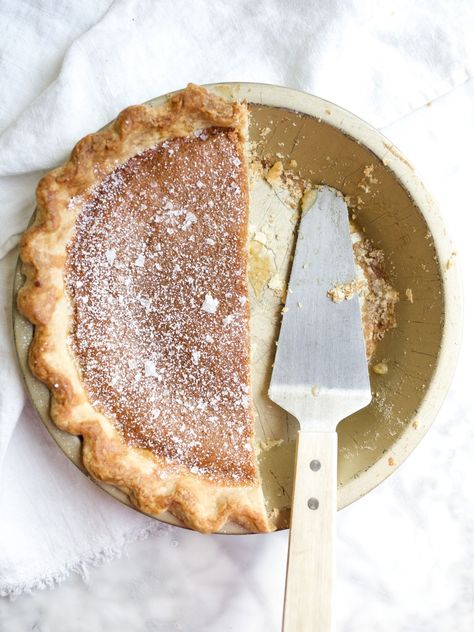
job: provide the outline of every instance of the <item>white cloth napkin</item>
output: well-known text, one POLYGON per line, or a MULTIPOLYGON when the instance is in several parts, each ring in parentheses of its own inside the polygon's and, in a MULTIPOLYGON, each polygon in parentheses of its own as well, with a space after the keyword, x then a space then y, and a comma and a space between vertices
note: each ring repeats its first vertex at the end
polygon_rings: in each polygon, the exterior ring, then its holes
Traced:
POLYGON ((159 524, 121 505, 87 480, 57 449, 26 400, 13 351, 10 322, 12 273, 17 253, 13 250, 34 208, 34 187, 42 172, 63 161, 74 143, 83 135, 106 124, 122 108, 194 82, 255 81, 280 84, 312 92, 348 108, 378 127, 387 126, 467 81, 474 72, 474 48, 470 43, 473 21, 471 0, 411 2, 332 1, 240 0, 233 1, 137 0, 63 2, 3 0, 0 6, 0 74, 2 93, 0 105, 0 296, 3 312, 0 330, 0 594, 14 594, 54 584, 73 570, 85 572, 87 565, 120 553, 125 542, 159 529, 159 524))

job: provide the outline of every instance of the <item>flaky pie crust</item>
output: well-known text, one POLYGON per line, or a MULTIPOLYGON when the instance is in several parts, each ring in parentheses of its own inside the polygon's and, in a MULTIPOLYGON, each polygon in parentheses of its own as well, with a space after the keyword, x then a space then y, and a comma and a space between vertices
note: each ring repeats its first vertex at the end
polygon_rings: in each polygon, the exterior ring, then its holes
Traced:
POLYGON ((268 520, 260 482, 253 486, 231 486, 194 475, 185 469, 166 478, 159 476, 166 469, 164 461, 147 449, 130 447, 123 439, 109 418, 95 409, 88 399, 78 366, 67 340, 71 327, 71 312, 64 279, 67 243, 72 238, 78 211, 67 209, 72 197, 83 195, 96 186, 119 165, 135 155, 167 139, 186 136, 198 129, 213 126, 236 128, 243 143, 246 139, 247 111, 244 105, 226 101, 201 87, 190 84, 185 90, 172 97, 162 106, 140 105, 127 108, 104 130, 87 136, 76 144, 68 161, 42 178, 37 188, 37 211, 34 223, 22 236, 20 255, 26 280, 18 295, 18 308, 34 326, 34 336, 29 352, 29 365, 34 375, 48 386, 51 393, 51 416, 56 425, 64 431, 83 437, 83 463, 94 478, 114 485, 125 491, 140 510, 155 516, 168 509, 187 526, 203 532, 219 531, 228 520, 237 523, 250 531, 264 532, 273 529, 268 520))

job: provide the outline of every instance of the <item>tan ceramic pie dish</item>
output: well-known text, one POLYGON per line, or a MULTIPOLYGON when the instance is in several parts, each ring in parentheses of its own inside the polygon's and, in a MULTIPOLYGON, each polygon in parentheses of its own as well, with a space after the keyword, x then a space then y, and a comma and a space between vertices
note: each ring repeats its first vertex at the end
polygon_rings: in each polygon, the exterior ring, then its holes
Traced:
MULTIPOLYGON (((241 83, 208 86, 222 96, 249 102, 252 115, 250 137, 258 142, 258 153, 269 160, 296 161, 298 174, 316 184, 326 183, 359 200, 357 219, 366 236, 385 252, 391 281, 401 296, 397 309, 398 328, 388 332, 377 348, 374 362, 385 360, 389 370, 385 375, 371 374, 373 401, 370 406, 339 424, 339 474, 338 507, 342 508, 366 494, 392 473, 411 452, 431 425, 447 391, 457 358, 461 332, 461 302, 455 256, 435 204, 418 179, 412 167, 394 146, 376 130, 348 112, 315 96, 277 86, 241 83), (363 178, 366 165, 373 165, 377 182, 366 189, 363 178)), ((257 422, 257 436, 275 446, 261 451, 260 464, 263 485, 269 508, 280 512, 284 526, 291 498, 295 425, 288 419, 283 433, 280 419, 272 418, 271 409, 264 421, 257 422)), ((49 393, 46 387, 32 376, 27 365, 27 352, 32 336, 32 326, 14 309, 14 329, 20 364, 32 399, 45 425, 65 454, 86 474, 80 455, 81 440, 58 429, 49 418, 49 393)), ((106 484, 97 483, 124 504, 133 506, 123 492, 106 484)), ((159 516, 163 522, 179 525, 179 521, 168 512, 159 516)), ((23 282, 19 266, 15 280, 15 294, 23 282)), ((228 525, 224 533, 242 533, 240 526, 228 525)), ((159 104, 170 95, 165 95, 152 101, 159 104)))

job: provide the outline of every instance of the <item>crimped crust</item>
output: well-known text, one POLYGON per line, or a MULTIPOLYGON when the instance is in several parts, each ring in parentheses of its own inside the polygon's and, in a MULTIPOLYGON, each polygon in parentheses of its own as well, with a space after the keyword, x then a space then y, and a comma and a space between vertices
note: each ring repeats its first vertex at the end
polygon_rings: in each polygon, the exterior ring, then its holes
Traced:
POLYGON ((71 204, 72 198, 79 198, 96 187, 111 173, 130 158, 168 139, 187 136, 196 130, 209 127, 234 128, 244 143, 246 137, 247 111, 241 104, 227 102, 197 85, 189 85, 184 91, 171 98, 161 107, 144 105, 128 107, 104 130, 86 137, 77 144, 67 162, 44 177, 37 187, 37 211, 34 225, 24 233, 21 244, 21 257, 26 280, 18 295, 18 308, 35 326, 34 338, 30 348, 29 363, 32 371, 51 391, 51 417, 59 428, 83 437, 83 460, 87 469, 95 478, 115 485, 126 491, 138 508, 147 513, 157 515, 168 509, 188 526, 203 532, 217 531, 228 521, 236 522, 251 531, 268 531, 272 528, 268 520, 260 483, 231 485, 195 475, 185 468, 169 473, 164 459, 146 449, 129 447, 110 419, 93 407, 87 395, 76 360, 68 343, 72 320, 72 310, 64 279, 68 243, 74 234, 76 220, 82 204, 71 204))

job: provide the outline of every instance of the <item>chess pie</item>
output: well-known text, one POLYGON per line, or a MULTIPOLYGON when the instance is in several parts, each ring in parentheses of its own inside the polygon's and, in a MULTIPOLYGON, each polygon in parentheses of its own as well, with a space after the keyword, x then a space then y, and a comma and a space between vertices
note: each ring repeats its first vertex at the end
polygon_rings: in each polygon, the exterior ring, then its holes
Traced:
POLYGON ((18 296, 19 309, 35 326, 29 359, 31 370, 51 391, 51 416, 59 428, 83 438, 83 462, 93 477, 123 489, 139 509, 155 516, 168 509, 188 526, 203 532, 217 531, 229 520, 257 533, 271 530, 257 468, 250 391, 249 309, 246 280, 248 207, 247 163, 244 149, 247 132, 247 106, 229 102, 193 84, 160 106, 143 105, 126 108, 108 128, 81 139, 65 164, 44 176, 37 187, 37 218, 22 238, 21 255, 26 281, 18 296))

